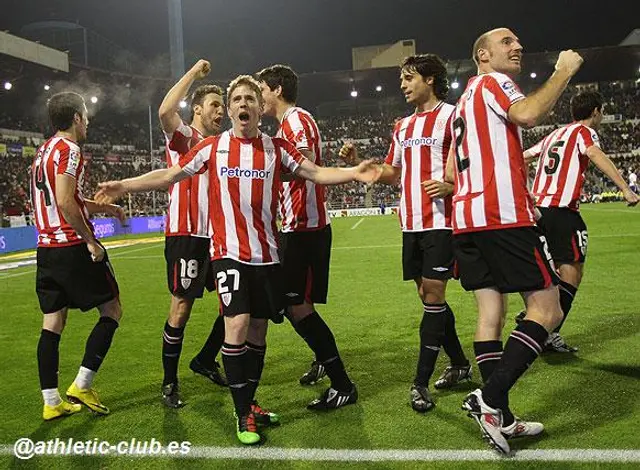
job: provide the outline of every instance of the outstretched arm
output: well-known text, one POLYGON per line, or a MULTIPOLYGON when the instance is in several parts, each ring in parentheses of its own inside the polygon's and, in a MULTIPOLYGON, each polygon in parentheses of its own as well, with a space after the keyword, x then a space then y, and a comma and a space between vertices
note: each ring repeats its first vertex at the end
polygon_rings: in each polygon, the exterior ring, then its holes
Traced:
POLYGON ((308 159, 304 159, 300 164, 295 173, 299 177, 312 181, 317 184, 328 185, 334 185, 347 183, 353 181, 358 181, 366 183, 371 183, 377 181, 381 172, 381 166, 373 164, 371 160, 362 161, 358 166, 345 168, 323 167, 316 165, 308 159))
POLYGON ((631 190, 620 174, 614 163, 610 159, 597 145, 592 145, 587 149, 586 153, 589 158, 595 165, 599 169, 621 190, 626 201, 629 206, 634 206, 638 204, 639 200, 638 195, 631 190))
POLYGON ((97 184, 100 188, 95 197, 95 201, 99 204, 108 204, 112 203, 128 192, 139 192, 168 189, 170 185, 178 182, 191 176, 183 171, 179 164, 167 169, 160 169, 152 171, 140 176, 119 181, 111 181, 97 184))

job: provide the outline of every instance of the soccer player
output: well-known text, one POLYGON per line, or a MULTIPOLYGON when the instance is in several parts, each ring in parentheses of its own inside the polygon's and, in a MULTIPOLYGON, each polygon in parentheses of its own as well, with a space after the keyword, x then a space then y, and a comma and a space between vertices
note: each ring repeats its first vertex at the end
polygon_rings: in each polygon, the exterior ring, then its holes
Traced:
MULTIPOLYGON (((330 221, 325 204, 325 188, 310 181, 296 178, 283 182, 280 191, 279 204, 282 223, 280 238, 281 259, 284 287, 288 303, 287 315, 295 330, 305 341, 315 354, 311 369, 300 378, 301 385, 313 385, 326 374, 331 379, 331 385, 320 398, 307 405, 309 409, 327 410, 357 402, 357 390, 347 374, 339 353, 333 333, 317 311, 314 304, 325 304, 327 297, 332 236, 330 221)), ((256 77, 260 84, 265 104, 264 114, 277 118, 280 124, 277 136, 290 142, 308 159, 318 166, 322 165, 322 143, 318 127, 312 115, 304 109, 296 106, 298 77, 289 66, 274 65, 260 71, 256 77)))
POLYGON ((264 106, 259 83, 251 77, 244 75, 232 80, 227 91, 227 109, 233 128, 215 137, 207 138, 195 145, 179 164, 169 169, 157 170, 138 177, 114 182, 101 183, 97 200, 111 201, 128 192, 137 192, 163 188, 209 169, 209 211, 213 232, 211 267, 217 282, 217 290, 225 323, 225 337, 222 353, 225 370, 235 407, 238 439, 248 445, 259 443, 261 438, 256 426, 277 423, 280 417, 261 408, 254 399, 264 364, 268 320, 282 309, 284 301, 280 283, 279 261, 276 238, 276 216, 280 172, 287 171, 318 184, 339 184, 353 181, 372 182, 380 173, 368 160, 353 168, 328 168, 315 165, 284 139, 269 137, 259 132, 258 125, 264 106))
MULTIPOLYGON (((453 263, 453 252, 451 226, 451 184, 444 182, 446 162, 451 144, 451 117, 455 107, 443 102, 448 92, 447 70, 444 62, 435 53, 407 57, 400 66, 400 87, 408 103, 415 106, 415 112, 396 123, 390 148, 378 182, 401 185, 400 220, 403 237, 403 279, 415 281, 422 306, 422 319, 420 327, 420 349, 416 375, 410 391, 411 406, 418 412, 425 412, 436 406, 428 388, 441 345, 450 358, 452 363, 435 383, 435 388, 448 388, 471 378, 471 367, 463 351, 456 333, 454 313, 445 299, 447 281, 452 277, 453 263)), ((356 147, 346 143, 340 151, 340 156, 349 160, 357 157, 356 147)))
MULTIPOLYGON (((209 261, 210 236, 208 232, 208 173, 204 172, 169 187, 169 202, 165 231, 165 255, 169 291, 172 295, 168 317, 163 330, 162 359, 164 374, 161 391, 164 404, 174 409, 185 405, 180 396, 178 382, 178 367, 185 330, 195 299, 203 296, 205 287, 210 291, 215 289, 209 261)), ((223 91, 219 86, 207 84, 197 87, 191 95, 191 125, 184 124, 178 112, 180 102, 188 93, 195 80, 205 78, 210 71, 210 62, 200 59, 168 92, 159 108, 159 115, 166 141, 167 166, 171 169, 198 142, 204 138, 219 133, 224 113, 223 91)), ((224 339, 224 320, 220 314, 215 321, 211 332, 201 351, 190 363, 191 370, 208 378, 219 385, 226 385, 226 380, 215 360, 224 339)))
POLYGON ((634 192, 638 192, 637 176, 632 167, 629 168, 628 179, 628 184, 630 189, 634 192))
POLYGON ((472 56, 478 67, 478 75, 470 79, 453 113, 453 136, 455 144, 448 162, 447 180, 455 182, 453 205, 454 253, 463 288, 475 294, 479 312, 474 348, 484 384, 465 398, 463 406, 476 421, 484 435, 495 449, 503 453, 509 453, 508 438, 539 434, 543 429, 542 424, 522 421, 515 418, 509 408, 509 390, 537 357, 551 332, 562 318, 557 285, 558 279, 545 238, 535 225, 533 202, 528 191, 520 128, 534 126, 546 116, 581 65, 583 58, 571 50, 561 52, 552 75, 539 89, 526 98, 512 80, 520 72, 523 49, 517 36, 508 28, 500 28, 483 33, 473 44, 472 56), (520 292, 526 305, 526 317, 511 334, 503 350, 500 339, 504 323, 506 293, 520 292))
POLYGON ((104 213, 124 220, 124 212, 119 206, 99 204, 84 198, 82 193, 85 174, 85 164, 79 144, 87 138, 88 114, 84 99, 76 93, 64 92, 53 95, 47 103, 50 122, 56 133, 38 149, 31 168, 31 201, 38 233, 36 291, 44 318, 37 351, 40 384, 44 401, 43 418, 49 420, 79 412, 82 403, 97 414, 109 414, 109 409, 103 405, 92 386, 93 380, 108 351, 122 315, 118 286, 105 249, 96 238, 88 216, 95 213, 104 213), (59 347, 69 309, 90 310, 97 307, 100 314, 98 321, 87 339, 84 356, 78 374, 66 393, 69 403, 61 399, 58 389, 59 347))
POLYGON ((625 182, 614 164, 601 149, 597 132, 602 120, 603 98, 597 91, 586 91, 573 96, 570 103, 573 122, 554 131, 524 153, 525 160, 538 161, 538 167, 532 188, 535 204, 542 215, 537 225, 543 230, 560 277, 559 292, 563 316, 562 320, 549 336, 544 348, 559 352, 576 352, 577 348, 567 345, 559 332, 567 317, 582 279, 587 250, 588 238, 587 228, 579 212, 579 200, 590 160, 619 188, 628 204, 634 207, 638 202, 638 196, 625 182))

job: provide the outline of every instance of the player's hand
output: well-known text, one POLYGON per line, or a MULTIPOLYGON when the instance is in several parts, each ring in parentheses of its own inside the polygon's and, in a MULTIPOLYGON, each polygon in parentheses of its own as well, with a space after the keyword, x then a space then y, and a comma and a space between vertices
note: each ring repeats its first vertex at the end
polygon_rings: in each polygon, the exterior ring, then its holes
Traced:
POLYGON ((105 251, 101 244, 94 240, 94 241, 87 244, 88 249, 90 253, 93 262, 100 262, 104 259, 105 251))
POLYGON ((98 183, 99 190, 96 194, 94 198, 97 204, 107 205, 111 204, 117 200, 126 192, 123 183, 120 181, 110 181, 102 183, 98 183))
POLYGON ((121 223, 123 225, 126 219, 126 215, 124 210, 121 206, 113 204, 111 204, 108 206, 108 211, 109 215, 110 215, 117 218, 121 223))
POLYGON ((583 58, 576 52, 572 50, 568 50, 564 51, 561 51, 557 60, 555 67, 556 70, 561 71, 565 71, 571 76, 575 75, 580 68, 583 62, 583 58))
POLYGON ((376 182, 380 177, 382 173, 382 167, 379 165, 373 163, 373 160, 369 159, 370 160, 364 160, 358 164, 355 168, 355 172, 354 179, 361 182, 370 184, 376 182))
POLYGON ((628 206, 632 207, 637 205, 640 200, 637 194, 632 191, 632 190, 628 188, 623 191, 624 200, 625 199, 626 201, 628 206))
POLYGON ((191 68, 190 72, 194 74, 196 79, 202 79, 206 77, 210 73, 211 69, 211 65, 209 61, 201 59, 191 68))
POLYGON ((436 180, 428 180, 421 183, 424 190, 430 197, 435 198, 443 198, 448 196, 453 193, 453 185, 449 183, 443 182, 436 180))
POLYGON ((358 159, 358 155, 356 146, 352 143, 345 143, 341 148, 338 154, 341 159, 347 163, 351 165, 355 165, 358 159))

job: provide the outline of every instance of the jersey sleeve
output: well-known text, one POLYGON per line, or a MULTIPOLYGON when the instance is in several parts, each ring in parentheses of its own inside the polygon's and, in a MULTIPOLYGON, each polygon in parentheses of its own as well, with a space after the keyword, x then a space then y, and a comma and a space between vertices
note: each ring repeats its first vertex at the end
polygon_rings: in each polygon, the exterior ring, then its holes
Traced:
POLYGON ((208 164, 214 145, 209 139, 205 139, 197 144, 186 153, 180 157, 179 164, 183 172, 191 176, 202 173, 208 169, 208 164))
POLYGON ((401 168, 402 166, 402 149, 398 139, 399 130, 402 120, 396 124, 393 132, 390 146, 387 155, 385 159, 385 163, 394 167, 401 168))
POLYGON ((168 143, 169 149, 179 153, 180 154, 186 154, 190 149, 190 145, 191 139, 193 135, 193 131, 190 126, 185 123, 182 120, 180 126, 171 134, 165 133, 165 137, 168 143))
POLYGON ((540 155, 542 151, 544 142, 546 138, 543 138, 537 143, 528 149, 524 152, 525 157, 533 157, 538 158, 540 155))
POLYGON ((80 149, 78 147, 70 145, 66 145, 59 150, 59 157, 57 169, 57 174, 64 174, 73 177, 74 179, 78 179, 84 163, 80 149))
POLYGON ((288 140, 273 138, 274 143, 280 150, 280 155, 282 166, 293 173, 297 170, 306 157, 292 144, 288 140))
POLYGON ((294 112, 285 119, 282 125, 282 134, 285 139, 292 144, 299 150, 308 150, 312 149, 314 139, 312 135, 309 126, 304 123, 302 117, 297 113, 294 112))
POLYGON ((489 75, 484 85, 484 89, 490 96, 485 95, 487 103, 496 113, 506 119, 508 115, 509 108, 515 103, 525 98, 523 93, 511 78, 504 74, 496 74, 489 75))
POLYGON ((600 143, 598 134, 594 130, 589 128, 583 125, 578 132, 577 141, 578 149, 581 154, 585 154, 588 148, 595 145, 600 149, 600 143))

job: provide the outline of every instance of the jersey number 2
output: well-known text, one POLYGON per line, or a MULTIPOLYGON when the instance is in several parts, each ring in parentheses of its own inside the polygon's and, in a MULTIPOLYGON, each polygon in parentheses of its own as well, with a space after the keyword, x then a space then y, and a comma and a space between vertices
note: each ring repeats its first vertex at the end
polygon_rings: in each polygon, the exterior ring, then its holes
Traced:
POLYGON ((464 171, 469 168, 470 162, 467 156, 465 156, 463 152, 462 143, 464 136, 466 128, 465 123, 462 117, 459 117, 453 121, 453 127, 455 138, 455 143, 456 163, 457 171, 460 173, 464 171))

